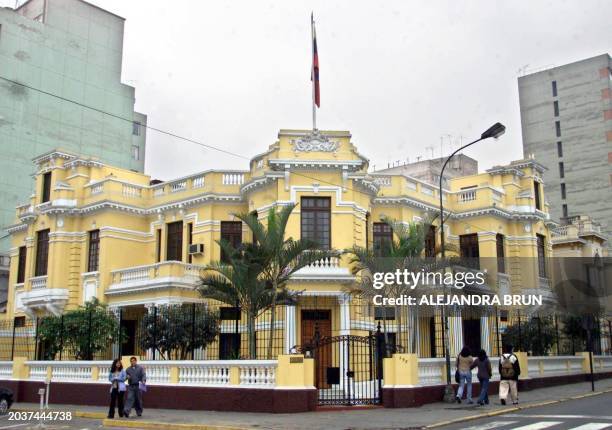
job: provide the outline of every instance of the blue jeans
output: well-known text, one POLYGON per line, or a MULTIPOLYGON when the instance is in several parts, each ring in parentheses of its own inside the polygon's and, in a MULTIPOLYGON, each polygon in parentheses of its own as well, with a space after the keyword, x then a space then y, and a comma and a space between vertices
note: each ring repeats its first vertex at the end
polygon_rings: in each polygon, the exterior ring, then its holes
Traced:
POLYGON ((489 380, 490 379, 487 378, 483 379, 479 379, 480 383, 480 394, 478 400, 479 403, 488 403, 489 401, 488 394, 489 380))
POLYGON ((465 384, 467 384, 467 400, 471 402, 472 400, 472 375, 471 371, 465 372, 459 372, 460 378, 459 387, 457 393, 457 399, 461 399, 463 395, 464 389, 465 384))

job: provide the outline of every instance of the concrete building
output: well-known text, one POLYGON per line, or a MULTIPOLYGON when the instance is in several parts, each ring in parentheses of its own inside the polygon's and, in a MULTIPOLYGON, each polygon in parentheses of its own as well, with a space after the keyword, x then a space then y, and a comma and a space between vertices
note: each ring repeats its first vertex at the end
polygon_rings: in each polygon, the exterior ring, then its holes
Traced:
MULTIPOLYGON (((439 185, 439 174, 446 157, 438 158, 419 161, 396 166, 385 169, 375 171, 374 174, 384 174, 401 175, 417 179, 435 185, 439 185)), ((478 173, 478 164, 477 160, 463 154, 457 154, 448 164, 445 170, 443 186, 448 186, 448 178, 455 178, 463 176, 474 175, 478 173)))
MULTIPOLYGON (((34 187, 32 158, 54 148, 88 154, 103 161, 126 169, 140 172, 144 171, 146 115, 134 112, 135 88, 121 83, 124 19, 112 13, 80 0, 29 0, 16 9, 0 8, 0 138, 1 146, 0 169, 0 252, 8 252, 9 242, 4 227, 13 222, 15 206, 35 192, 34 187), (93 110, 32 89, 38 89, 98 110, 93 110), (110 113, 116 117, 105 115, 101 111, 110 113)), ((63 184, 56 182, 50 185, 53 191, 63 184)))
POLYGON ((551 217, 557 219, 587 214, 602 225, 603 232, 609 237, 612 232, 612 136, 612 92, 611 88, 612 62, 608 53, 598 56, 520 77, 518 81, 524 153, 526 158, 534 155, 537 160, 548 168, 544 174, 551 217))

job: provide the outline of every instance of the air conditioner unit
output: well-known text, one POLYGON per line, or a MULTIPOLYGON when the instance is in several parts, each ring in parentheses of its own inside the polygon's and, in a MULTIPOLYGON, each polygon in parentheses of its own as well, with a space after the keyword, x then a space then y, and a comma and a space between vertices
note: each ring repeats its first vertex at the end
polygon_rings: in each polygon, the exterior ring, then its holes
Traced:
POLYGON ((198 243, 194 244, 190 244, 189 247, 189 254, 192 255, 199 254, 203 254, 204 252, 204 244, 201 244, 198 243))

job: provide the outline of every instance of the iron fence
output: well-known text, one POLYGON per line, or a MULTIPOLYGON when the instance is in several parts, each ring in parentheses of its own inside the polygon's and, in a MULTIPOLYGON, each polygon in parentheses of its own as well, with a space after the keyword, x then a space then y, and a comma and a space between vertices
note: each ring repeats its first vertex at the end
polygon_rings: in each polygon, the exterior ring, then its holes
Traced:
POLYGON ((466 345, 475 351, 483 347, 491 355, 498 355, 504 343, 533 355, 571 355, 591 348, 595 354, 612 354, 612 319, 594 318, 588 325, 583 318, 573 318, 566 315, 527 313, 491 308, 447 308, 445 316, 440 307, 382 307, 365 300, 340 300, 336 297, 303 296, 296 306, 277 306, 273 314, 270 309, 251 316, 242 309, 218 303, 199 303, 165 306, 135 306, 114 310, 82 312, 77 318, 68 312, 62 316, 30 319, 23 317, 0 321, 0 360, 10 360, 18 356, 41 360, 109 360, 114 357, 134 355, 150 360, 168 360, 267 359, 292 350, 305 350, 318 339, 349 335, 373 336, 379 328, 384 341, 386 357, 395 352, 415 353, 424 358, 444 357, 446 345, 453 354, 466 345))

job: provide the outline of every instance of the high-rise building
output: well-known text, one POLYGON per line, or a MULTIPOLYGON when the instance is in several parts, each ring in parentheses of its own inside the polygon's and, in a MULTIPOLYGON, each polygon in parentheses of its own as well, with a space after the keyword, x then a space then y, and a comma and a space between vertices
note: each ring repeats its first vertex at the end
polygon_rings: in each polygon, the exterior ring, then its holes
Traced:
MULTIPOLYGON (((95 157, 101 161, 141 173, 144 169, 146 116, 134 111, 135 89, 121 82, 124 19, 112 13, 80 0, 30 0, 15 9, 0 7, 0 252, 8 252, 9 244, 5 227, 13 223, 18 202, 41 190, 34 190, 32 158, 57 147, 95 157)), ((47 185, 53 190, 66 185, 57 181, 47 185)))
POLYGON ((612 63, 610 55, 605 54, 520 77, 518 81, 524 155, 528 157, 532 156, 549 169, 544 174, 551 217, 564 221, 573 216, 587 214, 601 224, 608 237, 612 232, 612 135, 612 63))

